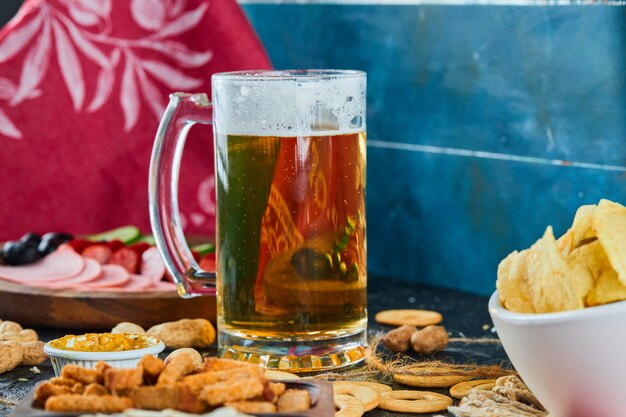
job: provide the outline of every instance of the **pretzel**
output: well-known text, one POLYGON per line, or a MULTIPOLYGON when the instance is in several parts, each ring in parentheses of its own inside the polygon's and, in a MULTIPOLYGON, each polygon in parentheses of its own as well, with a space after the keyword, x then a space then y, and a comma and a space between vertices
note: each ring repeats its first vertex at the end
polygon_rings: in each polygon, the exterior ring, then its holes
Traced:
POLYGON ((430 413, 443 411, 453 404, 453 400, 445 395, 432 392, 404 390, 392 391, 381 393, 381 402, 379 406, 382 410, 410 413, 430 413))
POLYGON ((412 326, 422 327, 439 324, 443 318, 441 314, 434 311, 410 309, 402 309, 398 310, 390 310, 382 311, 376 314, 375 317, 376 322, 383 324, 395 326, 409 325, 412 326))
POLYGON ((393 390, 392 389, 389 385, 388 385, 376 382, 364 381, 349 381, 350 383, 368 387, 373 389, 379 392, 380 393, 393 390))
POLYGON ((421 375, 399 374, 395 374, 393 378, 396 382, 413 387, 428 388, 443 388, 452 386, 462 382, 470 380, 471 376, 457 375, 421 375))
POLYGON ((334 403, 337 410, 334 415, 334 417, 361 417, 364 413, 363 403, 354 397, 347 395, 334 395, 334 403))
POLYGON ((472 389, 485 390, 491 390, 495 386, 496 380, 494 379, 482 379, 480 380, 475 380, 462 382, 455 385, 450 388, 450 395, 455 398, 460 399, 468 395, 472 389))
POLYGON ((361 401, 365 412, 369 411, 377 407, 381 401, 381 396, 379 392, 372 388, 361 385, 354 384, 346 381, 335 381, 333 384, 333 391, 334 395, 349 395, 354 397, 361 401))

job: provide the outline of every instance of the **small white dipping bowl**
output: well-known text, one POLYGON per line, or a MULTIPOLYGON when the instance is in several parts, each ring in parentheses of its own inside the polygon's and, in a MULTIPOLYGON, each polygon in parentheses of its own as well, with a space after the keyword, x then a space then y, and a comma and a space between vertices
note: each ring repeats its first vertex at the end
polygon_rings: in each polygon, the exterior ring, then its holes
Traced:
POLYGON ((550 413, 550 417, 626 417, 626 302, 620 302, 573 311, 539 314, 526 314, 510 312, 500 305, 498 291, 490 297, 489 311, 499 337, 509 358, 523 380, 550 413))
POLYGON ((165 349, 164 343, 159 339, 149 336, 144 336, 152 344, 149 347, 140 349, 110 352, 84 352, 59 349, 52 347, 49 342, 45 344, 44 351, 50 358, 56 376, 60 376, 62 368, 68 364, 74 364, 92 370, 99 361, 103 361, 116 368, 134 368, 142 357, 149 354, 158 357, 158 354, 165 349))

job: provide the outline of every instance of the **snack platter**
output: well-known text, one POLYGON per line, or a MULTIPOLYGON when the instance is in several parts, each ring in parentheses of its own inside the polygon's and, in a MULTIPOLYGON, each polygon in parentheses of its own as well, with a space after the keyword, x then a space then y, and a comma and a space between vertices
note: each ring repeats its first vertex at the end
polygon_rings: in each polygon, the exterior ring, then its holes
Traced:
MULTIPOLYGON (((142 235, 135 226, 126 226, 99 234, 88 236, 76 236, 59 232, 50 232, 41 236, 31 232, 14 241, 0 243, 0 316, 4 320, 11 320, 31 326, 48 326, 69 329, 103 329, 110 328, 130 316, 135 317, 135 322, 145 327, 172 319, 191 317, 204 317, 215 320, 215 296, 210 296, 186 300, 178 296, 176 287, 166 273, 165 268, 151 235, 142 235), (42 310, 50 314, 41 315, 42 310)), ((195 245, 205 252, 191 250, 197 261, 212 270, 214 257, 212 244, 195 245)))
MULTIPOLYGON (((288 389, 294 389, 307 390, 311 397, 311 408, 305 413, 259 413, 253 414, 262 417, 278 416, 285 417, 291 416, 312 417, 320 417, 333 415, 335 409, 333 404, 332 385, 330 382, 317 380, 297 381, 289 380, 276 380, 275 382, 281 382, 285 384, 288 389)), ((34 406, 34 388, 13 411, 10 415, 12 417, 34 417, 39 416, 43 417, 64 416, 78 416, 86 413, 66 413, 50 412, 34 406)))
POLYGON ((87 292, 68 290, 56 290, 32 287, 0 281, 0 317, 35 327, 40 326, 55 327, 67 329, 108 329, 132 316, 136 322, 145 327, 167 321, 190 317, 204 317, 215 322, 216 307, 214 295, 189 299, 180 298, 176 292, 151 291, 122 293, 101 291, 97 292, 87 292), (51 313, 42 315, 42 308, 51 313))

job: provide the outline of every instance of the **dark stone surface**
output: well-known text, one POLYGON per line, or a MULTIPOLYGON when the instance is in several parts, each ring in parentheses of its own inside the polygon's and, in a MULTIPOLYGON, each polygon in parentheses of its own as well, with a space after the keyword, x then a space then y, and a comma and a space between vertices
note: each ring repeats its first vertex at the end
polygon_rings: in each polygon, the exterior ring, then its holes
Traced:
MULTIPOLYGON (((453 337, 466 337, 471 338, 496 337, 491 331, 492 323, 487 310, 487 298, 460 292, 395 281, 382 277, 370 277, 368 292, 369 314, 370 318, 369 325, 370 332, 391 330, 390 326, 383 326, 374 322, 374 317, 377 312, 389 309, 407 308, 436 310, 444 315, 444 324, 453 337)), ((456 343, 448 346, 445 351, 435 355, 435 359, 448 359, 457 363, 508 364, 508 359, 500 344, 460 344, 456 343)), ((42 374, 35 374, 26 367, 19 367, 0 376, 0 399, 19 402, 37 382, 54 376, 52 366, 48 363, 38 366, 42 374)), ((37 330, 42 340, 46 341, 66 334, 62 329, 42 328, 37 330)), ((367 417, 407 416, 403 414, 375 410, 367 413, 367 417)), ((0 416, 9 415, 12 407, 1 402, 0 407, 0 416)), ((393 389, 404 389, 400 385, 393 389)), ((214 354, 214 350, 208 352, 214 354)), ((430 416, 443 414, 439 413, 430 416)))

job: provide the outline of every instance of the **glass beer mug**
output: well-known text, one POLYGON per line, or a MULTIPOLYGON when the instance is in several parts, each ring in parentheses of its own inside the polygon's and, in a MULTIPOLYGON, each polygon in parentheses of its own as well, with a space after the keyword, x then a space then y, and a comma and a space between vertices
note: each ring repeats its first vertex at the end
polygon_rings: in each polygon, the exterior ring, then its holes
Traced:
POLYGON ((301 71, 252 71, 214 74, 212 78, 212 102, 203 94, 174 93, 162 119, 156 137, 151 161, 149 187, 151 224, 157 245, 182 297, 216 293, 217 298, 218 347, 221 356, 258 363, 269 368, 297 371, 312 371, 338 368, 361 361, 365 352, 367 319, 366 298, 366 246, 365 201, 366 145, 366 74, 358 71, 305 70, 301 71), (177 197, 177 183, 182 153, 188 129, 195 123, 212 124, 214 135, 216 186, 216 271, 202 271, 191 255, 180 226, 177 197))

